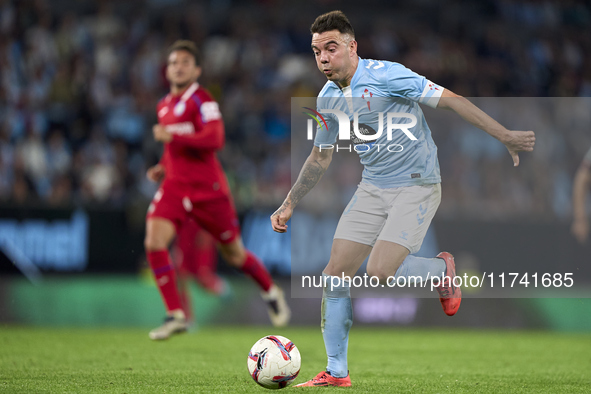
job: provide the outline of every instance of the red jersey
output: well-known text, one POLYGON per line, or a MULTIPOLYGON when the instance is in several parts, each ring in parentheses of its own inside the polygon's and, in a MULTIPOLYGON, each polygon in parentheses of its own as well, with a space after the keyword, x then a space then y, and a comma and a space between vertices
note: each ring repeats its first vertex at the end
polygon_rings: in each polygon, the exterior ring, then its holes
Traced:
POLYGON ((157 106, 158 123, 165 126, 166 130, 172 134, 172 140, 164 145, 164 151, 161 162, 166 168, 166 179, 189 184, 194 187, 205 188, 205 190, 227 190, 227 182, 222 167, 217 158, 216 151, 222 148, 225 140, 223 123, 217 102, 212 97, 208 91, 195 82, 191 85, 180 95, 169 94, 160 101, 157 106))

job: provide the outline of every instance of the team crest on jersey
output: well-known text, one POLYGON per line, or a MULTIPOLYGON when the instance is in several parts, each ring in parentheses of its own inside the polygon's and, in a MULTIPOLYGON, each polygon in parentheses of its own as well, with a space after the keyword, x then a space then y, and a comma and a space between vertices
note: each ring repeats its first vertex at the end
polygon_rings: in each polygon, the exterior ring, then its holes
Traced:
POLYGON ((173 112, 177 117, 182 115, 185 111, 186 107, 186 103, 183 101, 179 101, 175 106, 173 110, 173 112))
POLYGON ((371 92, 366 88, 364 91, 363 95, 362 93, 362 98, 367 101, 368 110, 370 110, 371 112, 370 103, 369 99, 373 97, 373 93, 371 92), (366 97, 367 95, 367 99, 366 97))

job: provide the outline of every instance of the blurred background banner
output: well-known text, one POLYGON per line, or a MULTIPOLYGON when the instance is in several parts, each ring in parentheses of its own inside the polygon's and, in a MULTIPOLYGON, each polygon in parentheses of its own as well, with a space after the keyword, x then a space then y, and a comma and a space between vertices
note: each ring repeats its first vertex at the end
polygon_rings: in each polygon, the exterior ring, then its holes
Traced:
MULTIPOLYGON (((204 56, 203 75, 199 80, 219 102, 226 129, 226 147, 218 154, 228 177, 242 224, 245 243, 289 289, 291 275, 318 274, 326 262, 335 225, 362 172, 356 159, 333 164, 316 191, 329 197, 330 204, 320 205, 312 194, 303 201, 286 234, 272 233, 268 216, 281 204, 312 145, 292 146, 292 96, 314 98, 325 83, 311 53, 309 27, 317 15, 338 8, 348 15, 356 30, 360 57, 396 61, 435 82, 473 100, 507 127, 537 132, 536 152, 521 155, 521 165, 515 169, 501 144, 479 131, 471 130, 453 113, 424 109, 439 151, 443 183, 443 200, 421 253, 448 249, 456 254, 459 266, 477 273, 534 266, 538 272, 575 272, 588 285, 591 243, 579 244, 571 236, 573 177, 586 151, 591 147, 591 39, 591 8, 587 1, 547 2, 491 0, 479 1, 360 2, 326 0, 321 2, 145 0, 124 1, 0 0, 0 321, 44 325, 151 325, 165 312, 146 269, 143 248, 145 212, 158 186, 146 180, 146 169, 158 162, 162 147, 152 137, 156 103, 169 91, 164 74, 167 47, 180 37, 196 41, 204 56), (66 300, 75 300, 75 305, 65 309, 66 300)), ((430 317, 434 301, 402 295, 389 300, 373 294, 362 294, 355 302, 356 320, 363 324, 460 325, 591 330, 589 300, 474 300, 460 319, 445 323, 430 317), (554 322, 555 311, 562 312, 562 321, 554 322), (491 320, 479 310, 487 310, 496 320, 491 320)), ((204 323, 260 322, 266 314, 255 290, 223 265, 219 267, 235 290, 229 303, 194 289, 197 313, 204 323), (228 305, 236 313, 220 313, 228 305)), ((290 299, 299 324, 318 324, 319 302, 313 299, 290 299)))

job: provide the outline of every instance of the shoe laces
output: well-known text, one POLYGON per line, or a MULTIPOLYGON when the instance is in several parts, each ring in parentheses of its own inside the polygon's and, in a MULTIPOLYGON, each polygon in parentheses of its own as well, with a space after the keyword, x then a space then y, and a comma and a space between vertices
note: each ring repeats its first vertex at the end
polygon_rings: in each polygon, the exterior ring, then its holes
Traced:
POLYGON ((320 382, 323 381, 328 380, 329 374, 327 371, 323 371, 312 380, 320 382))

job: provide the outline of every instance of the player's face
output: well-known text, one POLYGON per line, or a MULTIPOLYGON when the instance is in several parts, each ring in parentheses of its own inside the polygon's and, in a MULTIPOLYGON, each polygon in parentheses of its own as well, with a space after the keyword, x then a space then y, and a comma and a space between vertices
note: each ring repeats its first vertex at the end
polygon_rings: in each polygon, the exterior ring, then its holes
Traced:
POLYGON ((197 79, 201 73, 201 67, 196 66, 194 57, 188 52, 184 50, 173 51, 169 56, 166 73, 167 78, 170 83, 178 87, 182 87, 190 84, 197 80, 197 79))
POLYGON ((319 70, 324 73, 328 80, 336 82, 341 82, 349 80, 355 72, 353 60, 357 58, 357 43, 348 35, 344 35, 337 30, 333 30, 322 33, 314 33, 312 39, 312 47, 319 70))

